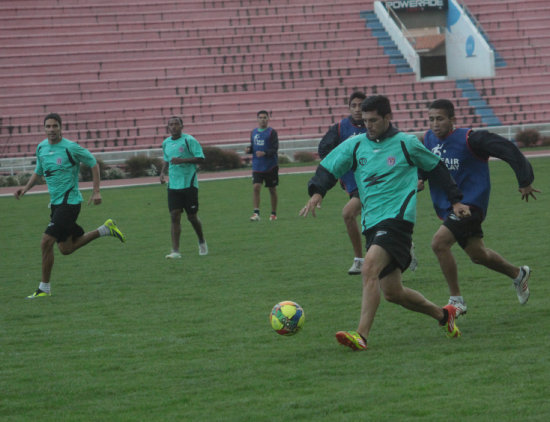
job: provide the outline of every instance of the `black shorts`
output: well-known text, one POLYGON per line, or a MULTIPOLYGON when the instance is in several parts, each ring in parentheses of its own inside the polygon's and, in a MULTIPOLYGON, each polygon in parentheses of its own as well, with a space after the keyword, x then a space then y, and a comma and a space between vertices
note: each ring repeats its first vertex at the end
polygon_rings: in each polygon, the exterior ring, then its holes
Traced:
POLYGON ((483 233, 481 225, 483 220, 483 215, 482 211, 476 208, 470 208, 471 216, 459 219, 453 212, 444 220, 443 225, 449 229, 454 236, 458 244, 464 249, 467 245, 469 238, 474 237, 483 238, 483 233))
POLYGON ((277 166, 267 172, 259 172, 253 171, 252 175, 253 177, 253 184, 258 184, 256 183, 263 184, 265 181, 265 187, 269 188, 270 187, 274 187, 279 184, 279 180, 278 175, 279 167, 277 166))
POLYGON ((383 278, 398 268, 403 272, 410 265, 411 259, 410 251, 412 244, 412 236, 414 224, 403 220, 387 219, 374 226, 365 232, 366 240, 366 249, 373 245, 377 245, 383 248, 392 258, 390 264, 383 269, 379 275, 379 278, 383 278))
POLYGON ((76 223, 81 208, 81 204, 61 204, 59 205, 51 205, 50 222, 46 228, 45 233, 55 238, 57 242, 63 242, 72 235, 73 240, 82 236, 84 232, 83 228, 76 223))
POLYGON ((185 210, 188 215, 192 215, 197 214, 199 208, 198 199, 198 188, 194 187, 182 189, 168 189, 168 201, 169 211, 178 210, 185 210))

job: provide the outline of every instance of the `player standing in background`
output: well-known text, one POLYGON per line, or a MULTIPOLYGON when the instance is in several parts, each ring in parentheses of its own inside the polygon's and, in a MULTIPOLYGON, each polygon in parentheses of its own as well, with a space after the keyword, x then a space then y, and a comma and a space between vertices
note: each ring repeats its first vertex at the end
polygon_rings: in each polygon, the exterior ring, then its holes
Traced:
POLYGON ((278 164, 278 145, 279 147, 278 135, 275 129, 268 127, 269 115, 267 111, 262 110, 257 113, 258 127, 251 132, 250 145, 246 148, 245 152, 252 155, 253 199, 253 213, 249 220, 254 221, 260 221, 260 193, 263 182, 269 190, 271 202, 271 210, 270 221, 277 221, 277 186, 279 182, 278 173, 279 169, 278 164))
POLYGON ((427 300, 421 293, 402 285, 402 274, 412 261, 410 253, 413 229, 416 217, 417 170, 423 169, 440 181, 455 212, 461 217, 470 215, 468 207, 459 202, 463 197, 440 158, 424 148, 415 136, 398 131, 391 123, 392 113, 389 100, 383 96, 374 96, 366 99, 361 106, 363 119, 368 133, 355 136, 340 144, 322 160, 308 186, 308 191, 311 197, 299 214, 305 216, 310 212, 315 216, 315 211, 328 189, 334 186, 338 178, 351 169, 355 174, 362 206, 362 222, 367 251, 362 269, 363 287, 361 314, 357 331, 340 331, 335 334, 338 342, 355 350, 367 350, 367 340, 380 300, 380 289, 388 301, 398 304, 409 310, 426 314, 439 321, 447 336, 451 338, 460 336, 460 331, 455 324, 456 308, 450 304, 442 308, 427 300))
POLYGON ((528 266, 517 267, 511 264, 496 252, 486 247, 483 241, 482 223, 487 214, 490 192, 490 176, 488 160, 491 156, 499 158, 507 162, 514 171, 518 182, 521 199, 527 202, 530 196, 536 199, 534 192, 540 192, 531 186, 534 179, 532 167, 525 157, 513 143, 498 135, 484 130, 476 131, 469 129, 455 129, 455 112, 453 102, 443 99, 431 103, 428 110, 430 129, 424 136, 424 143, 427 148, 440 157, 441 161, 445 164, 464 195, 463 202, 470 207, 471 217, 457 219, 439 183, 430 180, 429 187, 435 211, 443 223, 433 237, 432 246, 450 290, 449 304, 456 306, 461 314, 466 314, 467 308, 459 287, 457 265, 450 248, 457 242, 473 262, 508 276, 512 279, 520 304, 526 304, 530 294, 528 283, 531 271, 528 266))
MULTIPOLYGON (((356 218, 361 214, 361 203, 353 171, 349 171, 339 179, 341 186, 349 196, 349 200, 342 210, 342 214, 348 235, 351 242, 354 253, 354 260, 352 266, 348 269, 348 274, 353 275, 357 275, 361 274, 361 267, 364 259, 362 246, 361 231, 356 218)), ((363 92, 357 91, 351 94, 349 98, 348 105, 350 115, 339 122, 331 126, 320 142, 318 148, 319 157, 322 159, 337 146, 345 140, 359 134, 365 133, 366 129, 362 118, 361 105, 366 96, 363 92)))
POLYGON ((187 214, 187 219, 191 224, 198 238, 199 255, 208 255, 208 247, 203 234, 202 224, 197 215, 199 207, 198 194, 197 164, 204 162, 204 153, 198 141, 190 135, 182 133, 183 123, 181 118, 174 116, 168 120, 168 130, 172 134, 163 141, 162 146, 164 160, 160 175, 161 184, 165 183, 166 169, 169 165, 168 198, 168 204, 171 220, 171 231, 172 249, 170 254, 166 255, 166 259, 178 259, 182 257, 179 250, 181 230, 181 216, 184 208, 187 214))
POLYGON ((83 199, 78 186, 80 163, 84 163, 92 169, 93 191, 88 204, 100 205, 102 201, 100 193, 100 174, 99 165, 93 155, 86 149, 62 136, 62 119, 57 113, 49 113, 44 120, 44 126, 47 138, 38 145, 36 151, 36 165, 35 170, 25 187, 18 189, 15 193, 15 198, 19 199, 34 186, 40 176, 44 175, 50 196, 50 222, 41 239, 42 263, 42 279, 37 290, 27 298, 32 299, 51 295, 50 281, 54 262, 54 244, 58 242, 58 248, 63 255, 68 255, 99 237, 110 235, 118 238, 121 242, 125 242, 125 237, 112 219, 108 219, 104 224, 97 229, 86 233, 76 222, 81 209, 81 203, 83 199))

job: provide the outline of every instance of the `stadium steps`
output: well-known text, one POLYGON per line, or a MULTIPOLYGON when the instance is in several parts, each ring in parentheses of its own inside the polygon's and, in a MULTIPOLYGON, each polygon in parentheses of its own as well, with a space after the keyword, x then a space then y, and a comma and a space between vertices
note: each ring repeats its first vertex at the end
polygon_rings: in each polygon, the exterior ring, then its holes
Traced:
POLYGON ((374 11, 364 11, 359 14, 366 21, 365 26, 371 30, 374 37, 378 40, 378 44, 383 47, 384 51, 390 58, 390 63, 395 66, 395 71, 398 73, 410 73, 414 72, 391 38, 378 19, 374 11))
POLYGON ((476 114, 481 116, 483 123, 490 126, 498 126, 502 125, 501 121, 496 117, 492 109, 486 101, 482 97, 482 96, 473 83, 468 79, 464 80, 457 80, 456 83, 457 88, 461 89, 463 93, 463 96, 469 99, 469 104, 476 109, 476 114))

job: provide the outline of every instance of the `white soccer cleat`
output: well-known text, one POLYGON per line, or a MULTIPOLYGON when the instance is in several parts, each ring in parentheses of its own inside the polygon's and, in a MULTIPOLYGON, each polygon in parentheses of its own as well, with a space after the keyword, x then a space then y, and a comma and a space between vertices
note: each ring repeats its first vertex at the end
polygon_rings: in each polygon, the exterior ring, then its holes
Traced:
POLYGON ((520 267, 520 271, 523 275, 519 282, 514 282, 514 286, 516 291, 519 303, 523 305, 527 302, 530 296, 530 291, 528 285, 528 281, 530 277, 531 269, 527 266, 520 267))
POLYGON ((364 259, 365 258, 358 258, 356 257, 351 267, 349 268, 348 273, 350 275, 357 275, 361 274, 361 269, 364 259))
POLYGON ((204 243, 199 243, 199 255, 203 256, 208 254, 208 247, 206 242, 202 242, 204 243))
POLYGON ((449 297, 448 305, 453 305, 456 309, 456 316, 457 318, 462 315, 465 315, 467 312, 467 306, 463 300, 461 301, 456 299, 450 298, 449 297))
POLYGON ((172 252, 164 257, 167 259, 181 259, 182 257, 182 255, 178 252, 172 252))

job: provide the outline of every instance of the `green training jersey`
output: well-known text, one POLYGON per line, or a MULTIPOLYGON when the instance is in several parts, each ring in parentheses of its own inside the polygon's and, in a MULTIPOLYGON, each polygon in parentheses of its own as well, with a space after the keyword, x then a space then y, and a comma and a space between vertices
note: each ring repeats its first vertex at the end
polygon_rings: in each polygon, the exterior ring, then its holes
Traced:
POLYGON ((78 186, 80 164, 81 162, 90 167, 96 166, 96 160, 90 152, 76 143, 62 137, 61 141, 55 144, 50 144, 47 139, 43 140, 37 147, 36 152, 36 162, 35 173, 45 178, 51 199, 51 205, 68 204, 77 204, 81 203, 83 199, 78 186))
POLYGON ((341 177, 350 169, 354 170, 355 179, 359 190, 359 194, 362 205, 362 227, 364 231, 387 219, 396 219, 408 221, 414 224, 416 220, 416 192, 418 180, 417 167, 429 172, 436 167, 440 160, 437 156, 425 148, 415 135, 398 132, 396 134, 378 142, 369 140, 366 134, 361 134, 348 139, 340 144, 323 159, 320 164, 337 178, 341 177))
POLYGON ((202 148, 197 140, 189 134, 183 134, 177 139, 173 140, 171 136, 164 140, 162 145, 164 160, 169 163, 169 179, 168 188, 173 189, 183 189, 191 187, 198 187, 197 173, 196 164, 187 163, 179 164, 172 164, 171 159, 176 157, 181 158, 204 158, 204 154, 202 148))

